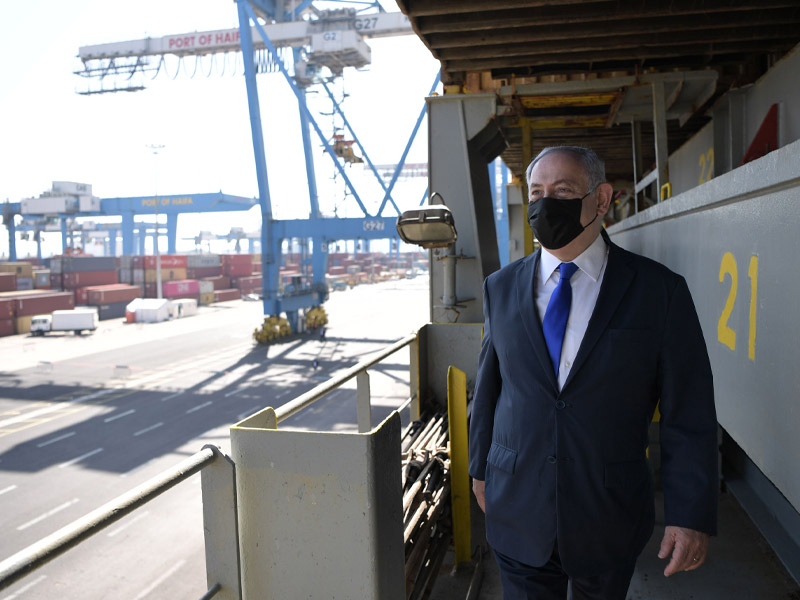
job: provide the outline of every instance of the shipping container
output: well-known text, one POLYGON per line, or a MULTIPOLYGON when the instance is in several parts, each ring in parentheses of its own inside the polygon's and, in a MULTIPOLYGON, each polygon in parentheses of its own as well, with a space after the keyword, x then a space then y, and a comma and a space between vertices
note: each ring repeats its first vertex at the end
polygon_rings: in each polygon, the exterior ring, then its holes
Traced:
POLYGON ((20 317, 41 314, 49 314, 56 310, 61 310, 72 309, 75 305, 73 292, 69 292, 39 291, 41 292, 27 294, 21 291, 22 296, 15 299, 14 313, 16 317, 20 317))
POLYGON ((73 291, 75 298, 75 305, 88 305, 88 287, 82 287, 80 288, 75 288, 73 291))
POLYGON ((132 272, 133 278, 132 280, 133 284, 145 284, 145 272, 143 268, 134 268, 132 272))
POLYGON ((187 279, 200 279, 208 277, 213 277, 222 275, 222 266, 209 266, 205 267, 187 267, 187 279))
POLYGON ((134 284, 133 275, 133 268, 121 267, 119 270, 119 276, 118 278, 120 283, 129 284, 134 284))
POLYGON ((229 289, 232 287, 230 277, 219 275, 221 276, 209 277, 204 278, 205 281, 211 281, 213 284, 215 290, 225 289, 229 289))
POLYGON ((34 288, 39 289, 44 289, 50 287, 50 269, 44 269, 38 268, 33 271, 34 288))
POLYGON ((14 323, 13 319, 0 319, 0 337, 4 337, 16 334, 15 333, 14 323))
POLYGON ((92 305, 97 305, 121 303, 127 303, 141 295, 139 286, 121 284, 115 284, 104 286, 95 286, 86 288, 87 294, 87 304, 92 305))
POLYGON ((215 295, 214 291, 204 293, 200 293, 199 298, 199 303, 202 305, 209 305, 214 303, 215 299, 215 295))
POLYGON ((54 274, 51 269, 50 280, 50 289, 63 289, 63 279, 61 273, 54 274))
POLYGON ((126 321, 131 322, 158 322, 168 320, 170 316, 171 301, 164 299, 135 299, 126 306, 126 321))
POLYGON ((200 280, 198 283, 198 290, 201 295, 207 293, 212 293, 213 295, 214 287, 213 282, 205 280, 200 280))
POLYGON ((61 266, 62 264, 62 257, 52 257, 50 260, 50 264, 51 276, 55 274, 56 275, 60 275, 62 272, 61 266))
POLYGON ((122 301, 113 303, 96 305, 98 311, 99 321, 117 318, 124 318, 126 315, 126 308, 129 304, 129 301, 122 301))
POLYGON ((8 320, 13 319, 14 315, 15 307, 15 300, 11 298, 2 297, 4 298, 0 298, 0 320, 8 320))
MULTIPOLYGON (((161 270, 170 269, 181 268, 185 269, 187 266, 187 256, 183 255, 160 255, 161 270)), ((157 269, 157 256, 143 256, 143 265, 145 269, 157 269)))
POLYGON ((252 272, 255 273, 261 273, 262 271, 262 266, 260 262, 256 263, 253 263, 252 268, 252 272))
POLYGON ((12 273, 18 277, 25 277, 32 278, 33 274, 33 265, 29 262, 0 262, 0 272, 8 273, 12 273))
POLYGON ((14 330, 16 334, 21 334, 30 333, 31 321, 33 315, 28 316, 21 316, 14 319, 14 330))
POLYGON ((181 298, 173 301, 172 306, 172 315, 177 318, 191 316, 197 314, 198 299, 190 298, 181 298))
POLYGON ((219 267, 221 264, 221 260, 219 255, 204 254, 206 255, 187 255, 187 268, 208 268, 219 267))
POLYGON ((119 258, 119 269, 125 269, 132 270, 134 266, 134 257, 130 255, 124 255, 119 258))
POLYGON ((221 263, 224 267, 226 265, 241 264, 252 264, 252 255, 248 254, 235 254, 231 255, 229 254, 227 255, 221 255, 221 263))
MULTIPOLYGON (((175 267, 173 268, 162 268, 161 275, 162 282, 169 281, 187 280, 187 269, 175 267)), ((144 270, 144 283, 156 283, 157 279, 157 270, 154 268, 149 268, 144 270)))
POLYGON ((99 271, 65 272, 62 276, 62 285, 65 290, 75 289, 81 287, 110 284, 114 284, 118 283, 117 272, 115 268, 114 270, 99 271))
POLYGON ((61 257, 61 274, 75 273, 112 271, 116 272, 117 266, 115 257, 101 257, 83 255, 79 256, 67 256, 61 257))
POLYGON ((133 256, 132 259, 132 267, 135 269, 143 269, 144 267, 144 257, 142 256, 133 256))
POLYGON ((258 293, 262 291, 262 277, 259 275, 255 276, 248 276, 237 278, 231 278, 231 287, 241 290, 242 294, 258 293))
POLYGON ((215 302, 221 302, 233 300, 237 300, 241 298, 241 292, 237 289, 225 289, 221 290, 215 290, 214 294, 215 302))
POLYGON ((57 181, 52 181, 52 191, 60 193, 74 195, 87 195, 91 196, 92 192, 92 186, 89 184, 75 182, 57 181))
POLYGON ((196 280, 182 280, 178 281, 170 281, 162 283, 162 292, 164 297, 169 298, 176 298, 180 296, 184 297, 188 295, 196 296, 199 295, 199 282, 196 280))
POLYGON ((31 277, 23 277, 17 276, 16 283, 16 290, 31 290, 35 289, 34 284, 34 279, 31 277))
POLYGON ((0 272, 0 292, 12 291, 16 290, 16 274, 8 272, 0 272))
POLYGON ((248 262, 246 263, 232 263, 224 264, 223 269, 223 274, 230 276, 244 276, 251 275, 253 271, 253 267, 252 263, 248 262))

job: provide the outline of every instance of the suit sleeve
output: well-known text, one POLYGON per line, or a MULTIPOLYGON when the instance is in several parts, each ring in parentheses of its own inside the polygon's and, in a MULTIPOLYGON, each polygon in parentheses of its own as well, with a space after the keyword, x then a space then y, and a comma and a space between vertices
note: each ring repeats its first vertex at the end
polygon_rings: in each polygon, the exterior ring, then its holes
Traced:
POLYGON ((474 479, 485 480, 485 474, 487 458, 492 439, 495 407, 502 385, 499 364, 492 337, 490 300, 488 284, 485 280, 483 287, 484 309, 484 328, 470 422, 469 441, 469 473, 474 479))
POLYGON ((666 524, 702 531, 712 535, 716 535, 718 490, 719 484, 717 430, 712 373, 705 343, 698 317, 686 281, 681 277, 673 291, 667 314, 659 362, 661 462, 666 524))

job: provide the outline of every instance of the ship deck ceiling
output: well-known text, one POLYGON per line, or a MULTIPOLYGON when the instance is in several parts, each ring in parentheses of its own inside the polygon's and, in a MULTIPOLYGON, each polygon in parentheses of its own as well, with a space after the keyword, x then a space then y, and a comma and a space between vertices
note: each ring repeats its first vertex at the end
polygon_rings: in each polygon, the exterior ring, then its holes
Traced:
POLYGON ((648 106, 639 89, 637 98, 631 98, 631 92, 638 84, 618 88, 619 94, 592 94, 593 90, 607 89, 606 79, 637 78, 645 74, 712 71, 717 75, 712 89, 683 90, 685 104, 691 107, 690 114, 668 115, 669 153, 674 151, 709 121, 708 110, 726 90, 752 83, 800 41, 800 4, 795 0, 766 0, 745 2, 730 0, 609 0, 601 1, 563 0, 396 0, 399 7, 408 17, 417 35, 441 63, 445 92, 498 92, 501 120, 509 145, 502 157, 515 175, 522 176, 528 157, 522 157, 520 117, 526 117, 532 129, 532 153, 547 145, 566 143, 593 147, 606 159, 608 180, 633 180, 633 167, 630 119, 642 120, 642 159, 646 171, 655 159, 652 122, 634 109, 648 106), (550 84, 583 81, 583 91, 560 103, 542 101, 537 84, 550 84))

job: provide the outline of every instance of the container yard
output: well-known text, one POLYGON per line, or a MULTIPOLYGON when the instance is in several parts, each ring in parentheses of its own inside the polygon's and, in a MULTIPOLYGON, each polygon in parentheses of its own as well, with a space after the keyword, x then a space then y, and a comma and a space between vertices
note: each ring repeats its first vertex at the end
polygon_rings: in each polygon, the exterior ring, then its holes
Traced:
MULTIPOLYGON (((0 336, 29 334, 31 317, 79 307, 95 307, 100 320, 117 319, 136 320, 125 313, 137 313, 128 306, 137 299, 193 300, 197 307, 246 298, 258 299, 262 294, 261 259, 260 254, 232 254, 228 255, 190 254, 186 255, 137 256, 112 257, 81 255, 56 256, 40 261, 36 258, 0 263, 0 336), (157 289, 157 264, 161 261, 161 291, 157 289)), ((377 253, 349 254, 333 253, 329 255, 326 277, 328 289, 338 290, 353 286, 406 277, 409 272, 427 268, 427 258, 420 253, 409 253, 400 256, 377 253)), ((304 289, 309 285, 313 273, 300 254, 286 254, 281 269, 282 293, 290 294, 304 289)), ((192 311, 182 304, 180 316, 188 316, 192 311)), ((167 310, 167 315, 177 315, 178 311, 167 310)))

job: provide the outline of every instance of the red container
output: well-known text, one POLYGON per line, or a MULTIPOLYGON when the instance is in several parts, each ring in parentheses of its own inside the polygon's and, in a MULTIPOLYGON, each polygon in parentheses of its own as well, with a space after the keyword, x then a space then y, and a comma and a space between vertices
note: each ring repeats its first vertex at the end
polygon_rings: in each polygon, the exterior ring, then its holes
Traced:
POLYGON ((62 277, 61 273, 55 274, 51 272, 50 277, 50 285, 51 289, 62 289, 62 277))
POLYGON ((144 267, 144 257, 142 256, 133 256, 132 259, 132 268, 135 269, 143 269, 144 267))
POLYGON ((249 261, 248 263, 229 263, 223 265, 223 272, 224 274, 232 277, 245 276, 251 275, 253 266, 249 261))
POLYGON ((0 292, 11 291, 16 290, 16 274, 14 273, 0 272, 0 292))
POLYGON ((200 279, 219 276, 222 274, 222 268, 218 265, 213 267, 191 267, 187 268, 187 279, 200 279))
POLYGON ((75 305, 84 305, 88 304, 88 291, 89 287, 80 287, 82 288, 77 288, 73 290, 75 298, 75 305))
POLYGON ((142 284, 144 287, 144 298, 157 298, 156 283, 148 283, 142 284))
POLYGON ((88 295, 87 304, 92 305, 101 305, 114 304, 133 300, 141 295, 139 286, 121 284, 114 284, 116 285, 97 286, 86 288, 88 295))
POLYGON ((14 335, 14 321, 11 319, 2 319, 0 322, 0 337, 11 336, 9 335, 14 335))
POLYGON ((65 290, 83 287, 107 284, 113 284, 118 283, 117 270, 111 271, 92 271, 65 273, 62 275, 63 287, 65 290))
MULTIPOLYGON (((14 319, 15 300, 11 298, 0 298, 0 320, 14 319)), ((12 327, 13 330, 13 324, 12 327)))
POLYGON ((232 255, 221 255, 221 262, 223 266, 227 265, 240 264, 252 264, 252 254, 234 254, 232 255))
POLYGON ((179 281, 174 281, 164 282, 162 285, 162 290, 163 296, 167 298, 190 297, 199 297, 199 284, 197 280, 181 280, 179 281))
POLYGON ((262 271, 262 266, 260 262, 257 262, 252 264, 253 273, 261 273, 262 271))
POLYGON ((55 310, 66 310, 75 308, 75 301, 73 293, 71 292, 44 292, 38 295, 26 295, 15 300, 15 317, 39 315, 37 314, 50 314, 55 310))
POLYGON ((226 276, 220 276, 210 277, 206 277, 202 279, 205 281, 211 281, 213 284, 215 290, 225 289, 229 289, 232 287, 230 278, 226 276))
POLYGON ((262 277, 258 275, 256 276, 249 276, 231 279, 231 283, 232 287, 241 290, 242 294, 247 294, 261 291, 262 285, 262 277))
POLYGON ((214 294, 215 302, 220 302, 225 301, 236 300, 241 298, 241 294, 239 290, 235 289, 224 289, 222 290, 215 290, 214 294))
MULTIPOLYGON (((161 269, 180 268, 187 268, 187 257, 184 255, 161 255, 161 269)), ((157 269, 157 256, 145 256, 143 264, 145 269, 157 269)))

